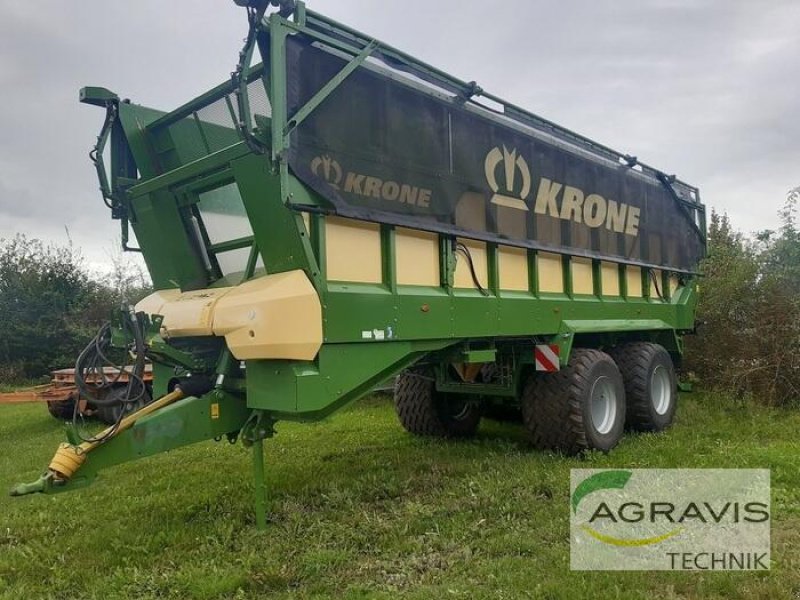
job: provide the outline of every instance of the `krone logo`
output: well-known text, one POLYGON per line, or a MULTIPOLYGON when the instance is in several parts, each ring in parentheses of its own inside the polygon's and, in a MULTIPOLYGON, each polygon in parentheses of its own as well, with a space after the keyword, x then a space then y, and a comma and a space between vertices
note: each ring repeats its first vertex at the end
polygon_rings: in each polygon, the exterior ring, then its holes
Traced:
POLYGON ((338 161, 327 155, 315 157, 311 162, 310 167, 313 174, 326 180, 333 188, 338 189, 343 175, 341 167, 338 161))
POLYGON ((504 145, 502 150, 498 147, 494 147, 487 155, 485 159, 485 174, 489 187, 494 193, 491 199, 491 203, 498 205, 521 210, 528 211, 528 207, 524 200, 530 192, 531 186, 531 175, 528 165, 522 156, 518 154, 516 148, 509 151, 504 145), (497 179, 497 169, 501 162, 503 164, 504 180, 504 188, 501 192, 497 179), (521 188, 515 192, 517 170, 521 176, 521 188))

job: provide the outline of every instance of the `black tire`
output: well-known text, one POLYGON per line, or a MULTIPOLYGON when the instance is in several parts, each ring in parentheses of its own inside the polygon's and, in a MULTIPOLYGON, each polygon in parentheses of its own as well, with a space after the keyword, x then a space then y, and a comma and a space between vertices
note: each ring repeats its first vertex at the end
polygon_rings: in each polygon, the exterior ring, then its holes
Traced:
POLYGON ((534 446, 540 449, 556 450, 572 456, 590 448, 607 452, 617 445, 623 434, 626 414, 623 379, 613 359, 607 354, 598 350, 578 348, 572 351, 568 365, 555 373, 530 372, 523 388, 521 402, 523 422, 531 437, 534 446), (598 411, 598 416, 593 419, 593 392, 595 396, 594 405, 610 407, 605 411, 598 411))
POLYGON ((663 431, 672 424, 677 406, 677 379, 670 355, 663 347, 657 344, 645 342, 626 343, 611 352, 622 374, 626 392, 627 406, 627 426, 631 429, 641 431, 663 431))
POLYGON ((396 412, 403 427, 409 432, 416 435, 447 437, 468 437, 475 434, 481 418, 481 410, 478 404, 470 401, 470 396, 436 392, 434 374, 428 369, 407 371, 396 377, 394 389, 394 400, 396 412))
MULTIPOLYGON (((115 402, 109 405, 96 405, 96 414, 99 419, 106 424, 113 425, 121 418, 143 407, 151 401, 149 393, 136 402, 130 403, 115 402)), ((108 396, 113 396, 122 397, 125 393, 126 387, 121 385, 113 387, 108 396)))
POLYGON ((73 416, 75 405, 75 396, 70 396, 67 400, 59 401, 55 401, 47 400, 47 407, 50 415, 59 420, 71 420, 73 416))

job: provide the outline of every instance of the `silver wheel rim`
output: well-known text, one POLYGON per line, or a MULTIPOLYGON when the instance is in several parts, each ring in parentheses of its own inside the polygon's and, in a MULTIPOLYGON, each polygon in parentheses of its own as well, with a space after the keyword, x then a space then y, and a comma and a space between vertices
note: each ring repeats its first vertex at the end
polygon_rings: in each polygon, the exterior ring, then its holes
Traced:
POLYGON ((608 434, 612 429, 616 420, 618 400, 617 395, 617 391, 611 379, 606 376, 601 376, 595 380, 591 392, 591 413, 592 423, 597 432, 601 434, 608 434))
POLYGON ((661 365, 657 365, 654 369, 651 377, 650 386, 650 395, 653 408, 656 413, 663 416, 668 410, 672 401, 672 392, 671 379, 667 369, 661 365))

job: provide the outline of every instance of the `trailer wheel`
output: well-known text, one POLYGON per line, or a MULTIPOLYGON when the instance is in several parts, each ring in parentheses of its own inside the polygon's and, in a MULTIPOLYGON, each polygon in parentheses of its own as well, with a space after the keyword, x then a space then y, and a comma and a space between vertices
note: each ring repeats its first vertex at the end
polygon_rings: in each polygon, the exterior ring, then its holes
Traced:
POLYGON ((588 449, 597 449, 606 452, 618 444, 623 432, 625 421, 625 395, 622 377, 615 363, 608 354, 594 349, 573 349, 568 365, 557 372, 548 374, 531 372, 524 384, 521 401, 523 421, 530 434, 534 446, 540 449, 558 450, 567 454, 576 454, 588 449))
MULTIPOLYGON (((120 402, 107 405, 101 405, 97 406, 96 413, 99 419, 106 424, 112 425, 125 416, 140 409, 150 402, 150 395, 146 395, 134 403, 124 403, 120 402)), ((121 397, 125 394, 125 386, 120 385, 111 389, 109 395, 121 397)))
POLYGON ((662 431, 671 425, 677 406, 677 380, 670 355, 663 347, 657 344, 644 342, 636 342, 623 345, 615 349, 612 354, 622 374, 626 392, 627 404, 627 427, 640 431, 662 431))
POLYGON ((67 400, 48 400, 46 405, 51 416, 59 420, 71 420, 74 412, 75 404, 75 397, 71 395, 67 400))
POLYGON ((420 370, 416 369, 404 372, 395 379, 394 398, 395 408, 402 426, 409 432, 416 435, 447 437, 467 437, 474 434, 480 422, 481 412, 479 405, 469 401, 469 396, 437 392, 435 388, 435 380, 432 372, 428 369, 420 370))

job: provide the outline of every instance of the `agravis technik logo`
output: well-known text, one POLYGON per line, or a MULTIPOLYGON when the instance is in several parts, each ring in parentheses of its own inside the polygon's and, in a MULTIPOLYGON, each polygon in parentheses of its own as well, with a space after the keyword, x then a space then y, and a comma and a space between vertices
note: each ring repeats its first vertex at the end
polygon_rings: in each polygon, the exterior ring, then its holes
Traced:
POLYGON ((770 503, 769 470, 705 469, 631 469, 627 470, 573 470, 570 500, 571 532, 571 565, 573 569, 623 570, 756 570, 769 568, 770 538, 770 503))
MULTIPOLYGON (((606 489, 623 489, 632 475, 631 471, 619 470, 621 471, 602 471, 590 476, 581 483, 572 494, 572 511, 577 513, 577 507, 583 497, 595 491, 606 489)), ((658 543, 677 535, 682 531, 682 527, 673 528, 662 534, 648 537, 630 538, 620 538, 601 533, 589 524, 583 524, 582 529, 594 538, 604 543, 619 546, 643 546, 658 543)), ((601 503, 590 519, 590 523, 599 518, 614 518, 613 512, 606 503, 601 503)), ((625 507, 632 509, 629 518, 644 517, 643 508, 634 503, 630 503, 625 507)))

